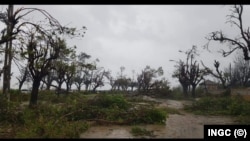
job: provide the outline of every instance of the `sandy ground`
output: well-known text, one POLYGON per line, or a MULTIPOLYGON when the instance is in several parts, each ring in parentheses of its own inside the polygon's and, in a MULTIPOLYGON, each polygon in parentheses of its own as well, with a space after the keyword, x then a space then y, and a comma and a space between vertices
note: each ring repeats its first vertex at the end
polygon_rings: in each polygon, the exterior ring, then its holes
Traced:
POLYGON ((167 121, 165 125, 142 125, 138 126, 146 129, 150 131, 153 131, 153 137, 133 137, 130 133, 130 131, 133 126, 120 126, 116 125, 100 126, 94 126, 89 129, 89 130, 82 134, 81 134, 80 138, 170 138, 174 139, 179 138, 203 138, 204 136, 204 131, 203 129, 205 124, 232 124, 234 123, 233 119, 229 117, 217 116, 206 116, 196 115, 189 113, 186 112, 182 110, 184 104, 189 104, 191 103, 187 101, 165 100, 158 100, 150 98, 148 98, 148 99, 160 102, 159 106, 163 107, 165 106, 174 108, 179 109, 181 114, 171 114, 167 119, 167 121))

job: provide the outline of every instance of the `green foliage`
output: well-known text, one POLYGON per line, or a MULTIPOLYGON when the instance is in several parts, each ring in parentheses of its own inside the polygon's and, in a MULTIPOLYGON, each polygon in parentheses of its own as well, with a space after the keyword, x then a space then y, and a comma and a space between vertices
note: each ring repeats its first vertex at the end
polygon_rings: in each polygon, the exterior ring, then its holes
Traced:
POLYGON ((87 100, 87 105, 85 104, 81 104, 75 105, 77 108, 70 107, 72 108, 65 111, 71 111, 75 109, 81 110, 72 114, 68 116, 69 121, 70 120, 79 120, 94 119, 98 119, 110 121, 114 121, 121 124, 128 124, 157 123, 161 123, 159 124, 165 123, 166 119, 166 113, 167 112, 162 109, 158 109, 154 108, 151 106, 141 106, 137 108, 132 108, 132 105, 126 100, 124 96, 120 95, 108 95, 100 94, 93 98, 88 101, 87 100))
POLYGON ((11 89, 10 92, 10 100, 14 102, 28 101, 30 98, 30 94, 26 94, 18 91, 19 90, 11 89))
POLYGON ((19 138, 60 138, 78 138, 82 132, 86 131, 88 128, 88 124, 82 121, 71 121, 69 122, 65 117, 61 118, 63 113, 62 109, 49 105, 45 104, 40 106, 35 109, 25 109, 22 114, 21 117, 22 121, 20 121, 21 125, 21 129, 16 131, 16 137, 19 138))
POLYGON ((80 134, 88 129, 88 124, 85 124, 87 123, 81 121, 67 122, 66 120, 62 120, 56 124, 55 125, 52 121, 48 121, 45 116, 41 116, 34 120, 32 124, 24 124, 26 125, 22 128, 25 130, 20 130, 16 133, 16 137, 19 138, 79 138, 80 134))
POLYGON ((162 124, 165 123, 166 119, 166 112, 164 109, 160 109, 154 108, 151 106, 141 106, 137 108, 132 108, 132 105, 126 100, 124 96, 120 95, 105 95, 101 94, 94 97, 95 98, 89 100, 84 104, 81 102, 77 102, 77 104, 73 106, 69 107, 65 107, 65 113, 72 111, 77 111, 78 112, 73 112, 71 115, 67 116, 68 120, 72 120, 74 121, 78 120, 97 119, 123 124, 127 124, 158 123, 162 124))
POLYGON ((163 110, 168 114, 182 114, 178 111, 180 110, 174 109, 176 108, 165 107, 161 109, 163 110))
MULTIPOLYGON (((134 104, 138 102, 134 102, 129 101, 122 95, 118 95, 98 94, 94 96, 88 95, 78 94, 62 95, 58 96, 53 93, 43 91, 45 92, 40 92, 39 96, 41 99, 35 109, 31 109, 27 107, 20 106, 19 103, 9 102, 9 109, 5 106, 8 105, 4 98, 1 99, 0 104, 0 123, 12 124, 13 133, 11 131, 11 136, 15 138, 77 138, 82 133, 88 129, 88 124, 85 122, 89 120, 105 121, 105 123, 133 125, 142 124, 153 124, 155 123, 164 124, 166 120, 167 114, 166 109, 159 109, 154 107, 153 104, 134 104)), ((10 127, 5 126, 0 128, 7 129, 10 127)))
POLYGON ((197 101, 195 101, 191 107, 187 107, 185 108, 189 111, 191 111, 197 114, 214 115, 224 115, 243 116, 250 116, 250 102, 246 101, 241 97, 240 96, 237 96, 233 97, 204 97, 197 101))
POLYGON ((166 120, 166 114, 165 110, 161 109, 158 109, 154 108, 152 109, 148 109, 144 112, 146 112, 145 117, 148 123, 155 123, 164 124, 166 120))
POLYGON ((186 99, 186 98, 183 93, 182 90, 182 88, 180 87, 175 87, 177 88, 173 88, 173 89, 169 95, 166 97, 168 98, 176 100, 179 100, 186 99))
POLYGON ((196 98, 201 97, 207 96, 206 95, 204 88, 200 87, 197 87, 196 90, 196 98))
POLYGON ((2 95, 0 95, 0 122, 5 122, 10 123, 15 122, 17 121, 19 117, 19 112, 15 109, 19 109, 17 108, 18 104, 19 103, 13 102, 8 102, 6 98, 2 95))
MULTIPOLYGON (((173 88, 167 96, 167 98, 175 100, 192 100, 194 99, 190 96, 191 92, 187 93, 189 94, 189 97, 185 97, 183 93, 183 91, 180 85, 179 87, 177 87, 173 88)), ((200 97, 204 97, 205 95, 204 90, 202 88, 198 87, 197 87, 195 91, 197 92, 195 94, 197 95, 195 96, 196 98, 200 97)))
POLYGON ((231 89, 229 88, 225 90, 222 94, 224 96, 231 96, 231 89))
POLYGON ((245 116, 242 115, 238 116, 238 117, 236 121, 241 124, 246 125, 250 125, 250 116, 249 115, 245 116))
POLYGON ((9 91, 11 95, 16 95, 20 94, 19 90, 15 89, 10 89, 10 91, 9 91))
POLYGON ((196 111, 196 113, 200 113, 204 112, 204 114, 209 114, 213 115, 220 114, 229 114, 229 106, 231 102, 231 99, 227 98, 219 98, 209 97, 206 97, 202 98, 198 101, 194 102, 191 108, 189 109, 192 111, 196 111))
POLYGON ((246 116, 250 116, 250 103, 249 101, 245 101, 241 96, 236 96, 232 102, 230 106, 230 113, 233 115, 239 115, 246 116))
POLYGON ((155 124, 153 123, 161 124, 165 124, 166 118, 167 118, 167 114, 165 110, 164 109, 150 108, 146 107, 148 106, 143 106, 137 109, 132 112, 131 111, 131 115, 129 115, 131 119, 131 124, 155 124))
POLYGON ((133 136, 153 136, 153 131, 149 131, 144 128, 142 128, 135 126, 134 128, 133 126, 130 132, 133 136))
POLYGON ((125 99, 123 95, 109 95, 104 94, 97 96, 94 100, 93 102, 92 100, 92 104, 94 104, 99 107, 106 108, 117 107, 121 109, 128 109, 130 105, 126 99, 125 99))

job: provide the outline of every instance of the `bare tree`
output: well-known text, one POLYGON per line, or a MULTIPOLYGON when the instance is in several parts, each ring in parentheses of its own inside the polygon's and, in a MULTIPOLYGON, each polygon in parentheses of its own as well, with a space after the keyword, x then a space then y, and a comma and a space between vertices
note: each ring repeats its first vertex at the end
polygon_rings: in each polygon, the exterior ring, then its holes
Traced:
POLYGON ((182 87, 184 96, 187 97, 188 97, 188 89, 190 84, 188 76, 188 67, 189 66, 185 65, 184 61, 180 60, 178 61, 177 61, 175 66, 176 68, 176 69, 173 74, 172 77, 177 78, 180 83, 182 87))
MULTIPOLYGON (((194 60, 196 55, 200 55, 197 52, 197 47, 195 46, 194 45, 191 49, 183 53, 187 54, 186 55, 186 64, 184 61, 180 60, 177 62, 176 69, 173 75, 173 77, 178 78, 178 79, 181 84, 183 88, 183 92, 185 96, 188 96, 188 90, 189 86, 192 86, 192 96, 195 97, 195 91, 196 87, 201 81, 206 74, 207 76, 207 70, 205 69, 200 69, 199 67, 199 63, 198 65, 197 60, 194 60)), ((180 52, 182 52, 181 50, 180 52)))
POLYGON ((132 93, 134 89, 135 88, 136 88, 138 84, 137 83, 137 82, 132 79, 128 79, 129 82, 128 85, 131 89, 132 93))
POLYGON ((220 70, 219 68, 220 66, 220 62, 215 60, 214 62, 214 66, 216 70, 216 73, 211 70, 213 69, 210 69, 202 63, 203 67, 207 70, 207 73, 220 80, 221 83, 223 88, 226 89, 228 86, 230 82, 229 75, 230 77, 229 72, 220 70))
POLYGON ((123 75, 123 71, 124 73, 125 68, 126 67, 122 66, 120 68, 120 78, 121 78, 125 77, 123 75))
POLYGON ((18 86, 19 93, 21 90, 23 85, 26 81, 29 82, 32 80, 32 79, 29 72, 28 67, 29 66, 24 66, 26 67, 22 67, 20 71, 20 76, 16 77, 19 83, 19 88, 18 86))
MULTIPOLYGON (((7 32, 6 35, 4 30, 3 29, 2 39, 0 41, 0 44, 5 43, 6 43, 5 50, 5 56, 4 60, 3 75, 4 73, 3 80, 3 94, 7 96, 9 101, 10 99, 10 94, 8 93, 10 89, 11 70, 12 54, 12 39, 9 37, 12 35, 15 24, 14 22, 13 24, 13 9, 14 9, 13 5, 9 5, 7 11, 7 13, 5 17, 6 19, 3 20, 7 27, 6 32, 7 32), (1 43, 1 41, 2 41, 4 42, 1 43)), ((2 16, 0 16, 0 19, 2 19, 2 16)), ((4 19, 4 14, 3 17, 4 19)))
POLYGON ((107 78, 111 87, 111 91, 115 90, 115 79, 113 76, 112 78, 111 71, 108 71, 107 78))
POLYGON ((229 15, 227 15, 228 18, 227 23, 229 23, 234 26, 239 30, 239 35, 237 35, 233 38, 228 37, 221 31, 216 31, 211 33, 207 38, 209 42, 207 42, 209 43, 205 46, 208 47, 210 41, 218 41, 221 43, 227 43, 229 47, 229 50, 225 51, 226 50, 222 50, 222 55, 225 57, 237 50, 241 50, 243 54, 245 60, 250 60, 249 54, 250 50, 250 31, 249 26, 246 30, 245 27, 244 29, 242 16, 243 14, 243 5, 234 5, 230 11, 233 12, 229 15))
POLYGON ((105 86, 104 85, 104 77, 107 77, 108 73, 109 75, 108 71, 106 71, 102 68, 98 68, 100 69, 96 69, 93 74, 92 79, 92 88, 93 86, 92 92, 95 93, 96 93, 96 89, 99 87, 105 86))
POLYGON ((51 86, 55 87, 56 89, 57 87, 57 86, 52 84, 53 82, 54 80, 55 82, 56 76, 55 70, 51 70, 48 74, 48 75, 45 76, 42 80, 42 81, 46 86, 46 90, 50 90, 51 86))

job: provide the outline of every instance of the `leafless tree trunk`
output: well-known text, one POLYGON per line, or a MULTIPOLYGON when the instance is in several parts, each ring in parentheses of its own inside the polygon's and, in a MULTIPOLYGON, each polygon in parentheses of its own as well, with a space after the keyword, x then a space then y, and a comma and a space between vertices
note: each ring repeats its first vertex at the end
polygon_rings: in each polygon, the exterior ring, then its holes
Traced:
MULTIPOLYGON (((10 100, 10 96, 9 92, 10 88, 11 70, 12 53, 12 40, 10 40, 6 42, 5 55, 4 65, 3 78, 3 94, 7 96, 8 100, 10 100)), ((7 32, 7 37, 12 35, 13 30, 13 26, 14 26, 12 22, 13 20, 13 5, 9 5, 8 8, 8 15, 7 32)))

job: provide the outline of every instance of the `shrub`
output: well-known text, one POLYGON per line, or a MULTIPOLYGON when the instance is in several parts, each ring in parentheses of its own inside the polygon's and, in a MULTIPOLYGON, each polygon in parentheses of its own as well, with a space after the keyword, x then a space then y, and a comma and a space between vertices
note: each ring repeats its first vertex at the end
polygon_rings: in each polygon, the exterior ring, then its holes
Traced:
POLYGON ((8 102, 6 98, 2 95, 0 95, 0 122, 1 122, 5 121, 3 122, 13 123, 11 122, 16 123, 14 122, 18 121, 19 115, 18 107, 18 103, 14 102, 8 102))
POLYGON ((149 131, 143 128, 142 128, 135 126, 134 128, 133 126, 130 132, 133 136, 153 136, 153 131, 149 131))
POLYGON ((67 111, 78 111, 71 114, 72 115, 67 116, 68 120, 78 120, 95 119, 95 120, 99 119, 109 121, 113 121, 117 122, 121 124, 123 123, 127 124, 156 123, 165 123, 166 119, 166 110, 162 109, 157 109, 151 106, 140 106, 137 108, 131 108, 132 106, 123 96, 119 95, 98 95, 93 99, 88 101, 88 102, 84 104, 80 104, 79 101, 75 106, 77 107, 66 107, 67 111))
POLYGON ((146 107, 142 107, 135 110, 129 115, 131 119, 131 124, 151 124, 155 123, 160 124, 164 124, 166 120, 167 116, 167 114, 164 109, 150 108, 146 107))
POLYGON ((186 99, 186 98, 183 93, 182 90, 182 88, 180 87, 175 87, 177 88, 173 88, 173 89, 169 95, 168 94, 168 98, 177 100, 186 99))
POLYGON ((192 111, 199 114, 212 115, 222 115, 220 114, 227 115, 237 115, 235 116, 242 115, 250 115, 250 103, 246 101, 239 96, 235 96, 237 97, 206 97, 202 98, 199 100, 194 102, 192 106, 186 108, 187 110, 192 111))
POLYGON ((69 96, 60 96, 58 97, 54 94, 50 94, 39 94, 42 100, 47 102, 46 103, 42 102, 34 109, 30 109, 27 107, 23 107, 23 109, 18 109, 20 104, 14 102, 9 103, 10 107, 7 109, 6 105, 8 105, 7 101, 3 98, 0 99, 0 121, 3 121, 12 125, 14 130, 12 136, 19 138, 74 138, 79 136, 81 132, 87 131, 88 125, 85 121, 89 119, 111 122, 115 124, 131 124, 129 125, 142 124, 165 123, 167 115, 166 109, 160 109, 154 108, 152 104, 146 105, 137 105, 133 106, 124 96, 120 95, 97 95, 93 98, 87 98, 83 95, 78 95, 73 94, 69 96), (55 100, 58 98, 58 101, 55 100))
POLYGON ((16 131, 16 137, 19 138, 60 138, 78 138, 82 132, 86 131, 88 128, 88 124, 82 121, 68 121, 66 117, 63 116, 63 109, 49 105, 40 105, 35 109, 28 109, 28 108, 24 110, 21 116, 22 121, 20 122, 23 123, 19 126, 23 127, 16 131))
POLYGON ((97 95, 94 99, 90 104, 95 105, 102 108, 106 108, 117 107, 120 109, 128 109, 130 105, 126 99, 125 100, 124 96, 120 95, 114 95, 100 94, 102 95, 97 95))

